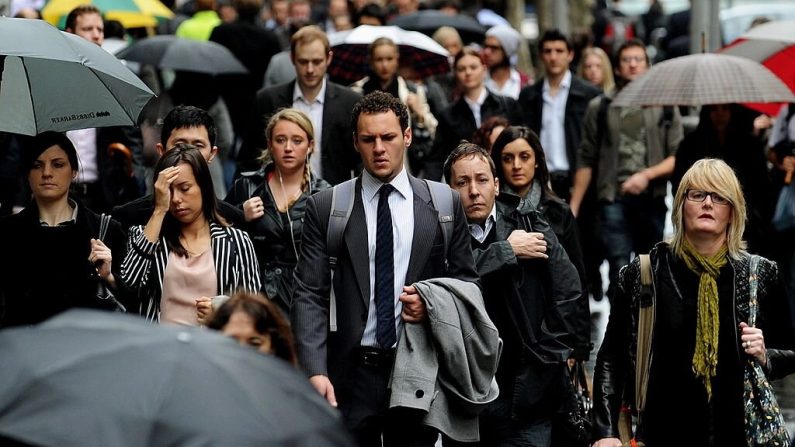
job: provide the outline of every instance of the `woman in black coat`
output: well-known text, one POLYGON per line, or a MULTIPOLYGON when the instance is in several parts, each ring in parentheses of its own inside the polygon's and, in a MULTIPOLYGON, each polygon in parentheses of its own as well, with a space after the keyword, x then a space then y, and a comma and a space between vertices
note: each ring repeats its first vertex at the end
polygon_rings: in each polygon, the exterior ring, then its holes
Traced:
POLYGON ((304 113, 295 109, 289 108, 277 112, 269 121, 266 131, 266 140, 268 147, 261 158, 263 166, 260 170, 243 174, 234 184, 225 200, 232 205, 240 206, 243 210, 261 269, 263 288, 266 296, 276 301, 284 313, 289 316, 291 290, 294 270, 300 249, 302 227, 307 198, 316 192, 331 187, 327 182, 313 175, 308 161, 315 144, 313 124, 304 113))
POLYGON ((0 246, 6 254, 5 266, 0 271, 0 327, 35 324, 67 309, 77 307, 116 310, 116 300, 100 293, 100 286, 105 286, 119 294, 123 288, 118 274, 123 256, 125 237, 118 222, 107 220, 105 236, 100 240, 101 217, 76 200, 69 197, 69 189, 78 172, 77 154, 74 145, 63 133, 47 132, 36 136, 23 153, 22 168, 32 191, 32 201, 21 213, 0 219, 0 246))

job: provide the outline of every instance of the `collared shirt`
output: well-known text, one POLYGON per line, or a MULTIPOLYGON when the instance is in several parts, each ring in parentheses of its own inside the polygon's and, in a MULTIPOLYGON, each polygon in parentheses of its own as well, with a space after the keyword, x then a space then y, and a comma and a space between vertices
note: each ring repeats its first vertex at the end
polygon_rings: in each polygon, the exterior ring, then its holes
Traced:
MULTIPOLYGON (((392 218, 393 238, 394 273, 394 294, 396 329, 398 335, 402 326, 400 315, 402 311, 402 304, 398 298, 403 292, 410 259, 414 228, 414 194, 405 168, 389 183, 397 190, 389 195, 389 204, 392 218)), ((361 346, 379 347, 376 338, 377 312, 375 301, 375 266, 377 211, 379 199, 378 192, 383 183, 375 178, 365 170, 362 174, 362 201, 365 213, 367 227, 370 281, 370 290, 367 322, 361 342, 361 346)))
POLYGON ((515 69, 511 67, 509 79, 500 88, 488 73, 484 84, 487 89, 496 94, 514 99, 518 99, 522 86, 520 73, 515 69))
POLYGON ((299 86, 297 80, 294 85, 293 98, 293 107, 305 113, 310 119, 312 123, 314 132, 314 150, 310 158, 310 166, 315 175, 321 178, 323 175, 321 167, 321 152, 324 102, 327 85, 325 77, 322 82, 322 86, 315 99, 311 103, 305 98, 299 86))
POLYGON ((477 128, 481 127, 481 109, 483 104, 485 100, 488 95, 488 90, 484 88, 476 101, 472 101, 465 96, 463 97, 466 103, 469 107, 473 114, 477 128))
POLYGON ((543 104, 540 137, 541 144, 545 151, 547 159, 547 165, 550 172, 557 171, 568 171, 570 166, 566 149, 565 129, 564 125, 565 119, 566 106, 572 78, 571 72, 567 70, 559 85, 556 95, 552 96, 548 78, 544 80, 542 90, 543 104))
MULTIPOLYGON (((55 226, 61 226, 72 225, 76 223, 78 210, 78 206, 76 202, 68 198, 68 204, 72 209, 72 213, 70 219, 68 220, 57 223, 55 226)), ((42 227, 51 227, 47 222, 40 218, 39 222, 42 227)))
POLYGON ((493 227, 496 221, 496 203, 492 208, 492 209, 483 226, 477 223, 469 224, 469 228, 471 236, 476 239, 479 243, 483 243, 489 234, 493 227))
POLYGON ((98 159, 97 152, 98 152, 96 139, 97 135, 97 130, 93 128, 69 131, 65 134, 74 145, 78 156, 78 175, 74 182, 81 183, 96 183, 99 179, 98 159))

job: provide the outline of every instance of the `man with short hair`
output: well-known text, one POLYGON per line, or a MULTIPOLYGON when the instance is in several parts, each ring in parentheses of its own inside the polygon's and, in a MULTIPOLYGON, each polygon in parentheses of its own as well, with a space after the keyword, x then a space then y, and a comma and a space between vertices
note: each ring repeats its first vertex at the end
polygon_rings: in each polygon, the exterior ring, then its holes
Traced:
POLYGON ((538 43, 540 56, 544 69, 544 77, 531 86, 524 88, 519 95, 518 104, 524 124, 538 134, 546 155, 552 190, 561 198, 567 202, 570 198, 572 182, 576 165, 576 158, 581 139, 583 118, 589 102, 599 94, 599 90, 587 82, 571 73, 570 66, 574 56, 573 48, 569 38, 556 29, 545 31, 538 43))
POLYGON ((104 39, 104 22, 100 11, 96 6, 87 4, 76 7, 67 15, 65 26, 65 32, 75 34, 84 39, 101 46, 104 39))
POLYGON ((307 114, 312 122, 315 132, 315 151, 310 159, 310 165, 314 174, 334 185, 353 177, 358 167, 359 160, 352 144, 349 116, 354 104, 362 96, 350 89, 327 80, 326 71, 333 55, 326 35, 316 24, 302 28, 293 35, 291 42, 291 59, 298 77, 293 81, 260 90, 257 94, 257 123, 247 145, 249 152, 241 157, 241 163, 245 170, 259 169, 255 161, 260 151, 251 149, 265 147, 264 137, 267 121, 274 112, 285 107, 293 107, 307 114))
POLYGON ((551 446, 552 418, 561 406, 565 395, 566 362, 576 341, 573 324, 581 291, 578 274, 548 223, 517 196, 500 190, 493 159, 483 148, 471 143, 461 143, 448 157, 444 165, 445 177, 452 188, 459 192, 469 226, 473 253, 482 284, 487 312, 497 327, 504 343, 496 378, 500 391, 499 397, 480 414, 480 446, 515 445, 551 446))
MULTIPOLYGON (((300 363, 313 386, 334 406, 339 407, 347 425, 361 446, 387 446, 434 446, 438 436, 437 430, 421 423, 426 412, 405 407, 390 408, 391 376, 400 334, 410 329, 406 325, 429 325, 426 305, 413 284, 426 279, 447 277, 477 283, 477 279, 459 195, 445 187, 443 192, 450 194, 453 224, 446 239, 427 183, 408 174, 403 161, 412 136, 407 107, 391 94, 377 91, 362 98, 354 107, 351 122, 354 144, 365 168, 353 187, 352 209, 341 240, 332 285, 327 239, 333 193, 342 186, 315 193, 307 202, 300 257, 296 269, 291 317, 300 363), (334 307, 329 304, 332 287, 336 298, 334 307), (330 325, 330 317, 338 326, 330 325)), ((411 400, 417 405, 427 405, 432 394, 420 382, 411 385, 411 400)), ((473 371, 467 379, 478 382, 473 371)))
POLYGON ((623 43, 617 52, 616 63, 617 85, 615 91, 593 99, 589 104, 585 116, 582 141, 579 149, 577 167, 570 205, 573 213, 577 216, 595 168, 597 173, 595 183, 598 205, 598 219, 601 238, 610 268, 609 273, 610 282, 608 296, 611 300, 619 269, 630 262, 632 252, 636 255, 647 253, 658 242, 662 240, 667 207, 664 200, 667 192, 668 178, 674 170, 676 150, 683 137, 683 129, 678 109, 674 107, 612 107, 609 103, 620 89, 646 72, 650 66, 644 43, 637 38, 623 43))
MULTIPOLYGON (((215 146, 216 136, 216 127, 212 118, 205 110, 192 106, 180 105, 171 110, 164 118, 161 133, 161 142, 155 145, 159 156, 181 143, 195 146, 201 153, 208 164, 213 163, 219 149, 215 146)), ((154 208, 154 203, 151 194, 113 208, 112 215, 125 229, 137 225, 145 225, 151 216, 154 208)), ((219 213, 231 224, 239 228, 245 228, 245 221, 241 210, 219 199, 219 213)))

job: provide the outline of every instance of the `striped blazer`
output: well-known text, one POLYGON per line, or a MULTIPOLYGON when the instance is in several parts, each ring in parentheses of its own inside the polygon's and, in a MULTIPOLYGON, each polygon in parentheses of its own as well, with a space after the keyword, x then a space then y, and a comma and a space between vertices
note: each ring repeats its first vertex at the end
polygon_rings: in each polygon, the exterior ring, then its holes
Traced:
MULTIPOLYGON (((160 305, 164 274, 167 266, 168 254, 167 245, 164 236, 156 243, 150 242, 143 233, 144 226, 132 226, 127 241, 127 252, 121 267, 121 276, 124 282, 139 293, 138 312, 147 319, 153 321, 159 321, 160 305)), ((236 228, 222 226, 211 221, 210 226, 211 245, 216 273, 218 294, 231 295, 239 289, 258 294, 261 287, 260 269, 252 243, 247 233, 236 228)))

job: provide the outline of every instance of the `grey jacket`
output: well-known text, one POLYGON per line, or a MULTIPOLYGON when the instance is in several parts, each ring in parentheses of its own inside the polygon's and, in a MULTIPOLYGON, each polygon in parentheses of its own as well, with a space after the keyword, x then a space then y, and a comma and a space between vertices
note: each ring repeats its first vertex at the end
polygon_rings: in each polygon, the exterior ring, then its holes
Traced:
POLYGON ((481 292, 477 284, 450 278, 437 278, 413 283, 426 305, 428 318, 427 324, 405 324, 403 334, 397 346, 395 365, 392 373, 390 407, 405 407, 427 411, 422 423, 433 427, 456 441, 470 442, 479 440, 478 413, 497 398, 499 391, 494 377, 497 369, 502 344, 497 329, 486 312, 481 292))

